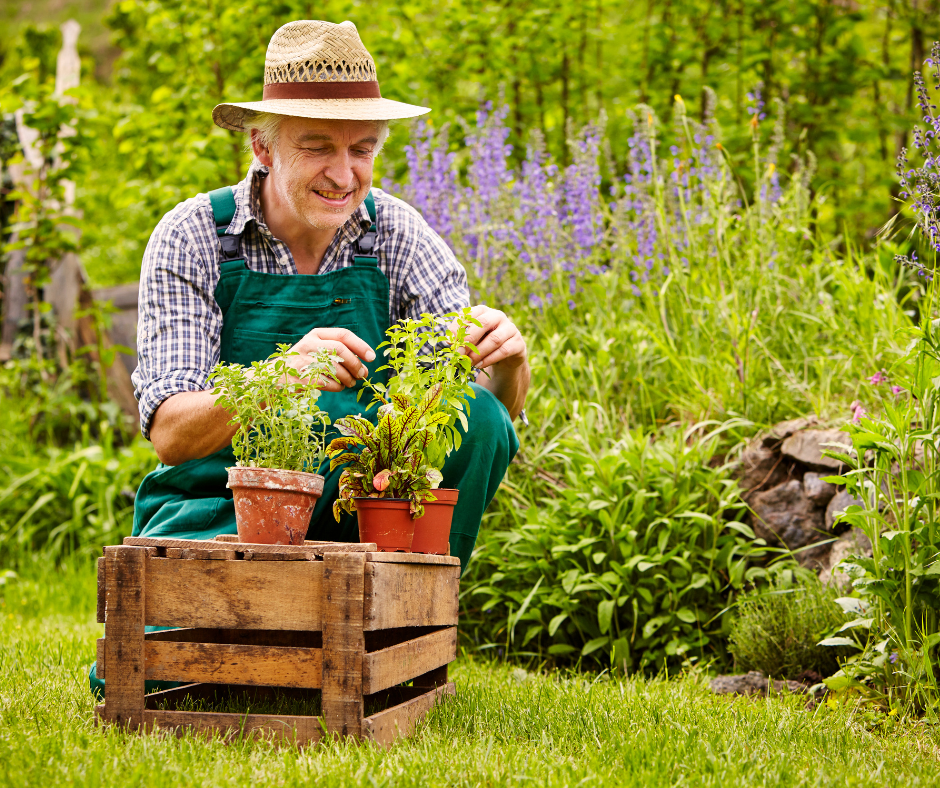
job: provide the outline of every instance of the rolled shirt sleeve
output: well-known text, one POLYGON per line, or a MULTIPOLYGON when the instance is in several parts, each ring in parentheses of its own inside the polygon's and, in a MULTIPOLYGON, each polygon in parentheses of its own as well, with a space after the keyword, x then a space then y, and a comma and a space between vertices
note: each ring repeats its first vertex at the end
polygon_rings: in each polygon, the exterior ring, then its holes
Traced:
POLYGON ((199 248, 208 244, 195 244, 185 236, 174 222, 165 217, 151 236, 143 260, 140 293, 138 328, 138 367, 133 376, 135 395, 138 399, 142 435, 149 439, 149 430, 154 411, 170 396, 182 392, 206 390, 208 377, 219 356, 222 315, 213 295, 218 276, 216 272, 210 273, 210 265, 216 266, 215 260, 207 261, 199 248))

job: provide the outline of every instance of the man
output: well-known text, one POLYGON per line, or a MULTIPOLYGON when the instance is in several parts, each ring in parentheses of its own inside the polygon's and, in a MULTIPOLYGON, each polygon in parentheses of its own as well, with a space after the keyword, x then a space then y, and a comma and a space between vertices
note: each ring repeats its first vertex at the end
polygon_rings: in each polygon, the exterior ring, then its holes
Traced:
MULTIPOLYGON (((381 98, 374 65, 351 22, 294 21, 277 30, 267 50, 263 101, 216 106, 212 117, 222 128, 247 132, 255 160, 244 182, 183 202, 163 218, 150 239, 143 262, 138 339, 139 365, 134 377, 143 434, 151 439, 162 465, 145 479, 136 498, 134 535, 203 539, 235 531, 234 508, 226 484, 226 468, 232 465, 230 413, 219 406, 206 378, 217 361, 245 363, 266 358, 280 341, 294 345, 294 368, 303 369, 316 349, 330 348, 341 361, 321 400, 333 419, 363 409, 356 401, 356 384, 382 364, 374 352, 390 322, 425 312, 447 313, 470 305, 465 272, 446 245, 411 207, 375 188, 370 192, 374 161, 388 133, 388 120, 418 116, 430 110, 381 98)), ((483 326, 472 331, 469 340, 479 348, 470 358, 482 372, 470 408, 470 428, 459 451, 448 457, 442 486, 460 488, 450 546, 466 568, 485 510, 518 446, 511 420, 522 410, 530 381, 525 344, 517 328, 502 312, 479 304, 471 312, 483 326)), ((339 472, 329 474, 307 538, 358 542, 354 520, 334 522, 331 513, 339 472)))

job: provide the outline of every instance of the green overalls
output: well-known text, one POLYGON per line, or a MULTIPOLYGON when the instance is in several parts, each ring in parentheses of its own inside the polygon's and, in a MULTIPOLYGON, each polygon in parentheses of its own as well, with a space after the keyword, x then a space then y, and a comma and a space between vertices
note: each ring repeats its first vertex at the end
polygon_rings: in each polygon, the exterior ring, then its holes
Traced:
MULTIPOLYGON (((384 341, 388 326, 389 284, 374 254, 377 232, 375 203, 370 192, 365 202, 373 225, 359 240, 353 266, 319 275, 266 274, 249 270, 245 259, 239 256, 240 236, 226 233, 236 208, 231 187, 209 193, 221 248, 221 273, 214 295, 223 317, 219 358, 224 362, 246 364, 269 357, 279 343, 294 344, 313 328, 341 327, 350 329, 374 349, 384 341)), ((207 457, 172 466, 160 465, 144 479, 135 499, 133 536, 210 539, 220 534, 237 533, 231 490, 226 489, 227 469, 236 463, 230 446, 207 457)), ((450 537, 451 554, 458 556, 465 570, 476 540, 482 518, 519 446, 507 409, 488 391, 473 383, 475 397, 469 404, 469 426, 460 448, 444 462, 442 487, 460 489, 450 537)), ((358 527, 354 516, 344 515, 338 524, 331 513, 341 471, 330 472, 328 462, 319 471, 325 478, 324 491, 313 513, 307 539, 358 542, 358 527)), ((356 401, 361 382, 355 388, 323 393, 319 401, 333 421, 352 412, 375 420, 376 407, 367 413, 368 395, 356 401)), ((91 675, 92 692, 103 695, 103 683, 96 678, 93 665, 91 675)), ((370 377, 384 363, 379 350, 376 359, 368 365, 370 377)))

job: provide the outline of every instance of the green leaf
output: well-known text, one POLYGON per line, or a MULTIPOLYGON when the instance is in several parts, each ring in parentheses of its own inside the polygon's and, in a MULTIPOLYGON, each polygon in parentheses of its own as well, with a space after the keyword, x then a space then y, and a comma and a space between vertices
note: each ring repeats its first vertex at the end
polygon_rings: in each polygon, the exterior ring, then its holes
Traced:
POLYGON ((841 646, 849 646, 859 648, 860 647, 856 641, 850 638, 844 637, 829 637, 818 642, 817 645, 824 646, 830 646, 834 647, 841 646))
POLYGON ((866 628, 870 628, 875 618, 857 618, 842 625, 837 631, 842 632, 857 627, 866 628))
POLYGON ((581 651, 581 656, 587 656, 606 645, 610 642, 610 638, 605 636, 592 639, 585 644, 581 651))
POLYGON ((603 635, 610 631, 615 605, 615 600, 611 599, 601 601, 598 605, 598 622, 599 630, 603 635))
POLYGON ((553 637, 562 623, 568 618, 568 613, 560 613, 552 618, 548 627, 548 636, 553 637))

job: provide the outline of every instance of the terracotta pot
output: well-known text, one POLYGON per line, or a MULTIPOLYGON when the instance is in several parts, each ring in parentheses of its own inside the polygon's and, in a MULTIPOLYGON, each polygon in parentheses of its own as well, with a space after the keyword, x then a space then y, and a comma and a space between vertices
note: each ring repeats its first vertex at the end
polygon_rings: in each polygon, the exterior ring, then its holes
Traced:
POLYGON ((433 502, 424 501, 425 515, 415 520, 414 538, 412 543, 411 552, 444 555, 449 551, 449 537, 454 509, 458 498, 458 489, 438 489, 431 491, 438 500, 433 502))
POLYGON ((239 541, 243 543, 303 545, 314 508, 323 490, 324 478, 318 474, 263 468, 232 467, 228 471, 229 480, 227 486, 233 493, 239 541))
POLYGON ((414 534, 415 522, 410 513, 410 502, 406 499, 402 499, 358 497, 354 499, 358 518, 360 542, 376 542, 379 551, 394 552, 410 552, 414 534))

